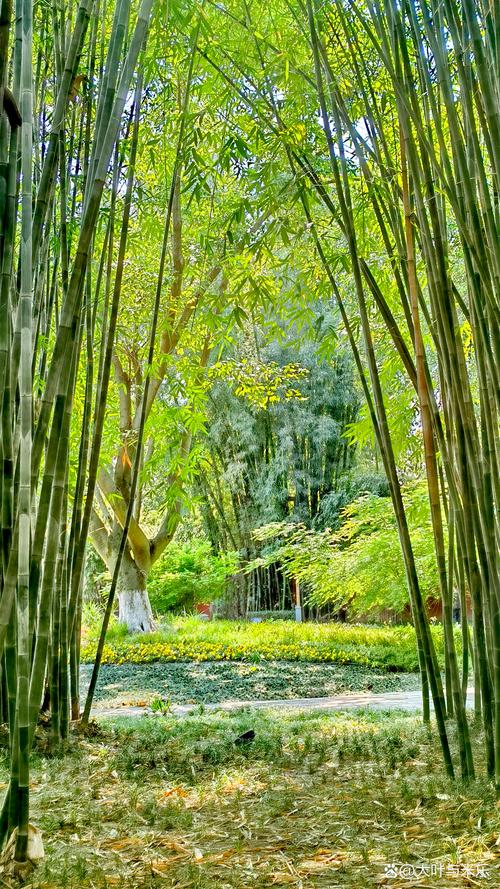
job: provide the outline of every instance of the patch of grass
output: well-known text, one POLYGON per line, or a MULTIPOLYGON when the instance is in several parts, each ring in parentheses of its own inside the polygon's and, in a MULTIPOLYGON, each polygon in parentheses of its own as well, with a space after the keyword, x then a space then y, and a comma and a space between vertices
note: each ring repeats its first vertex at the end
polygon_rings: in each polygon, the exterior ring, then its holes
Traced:
MULTIPOLYGON (((110 705, 151 703, 153 699, 174 703, 220 703, 231 700, 241 701, 283 699, 306 697, 321 697, 350 692, 370 691, 377 692, 412 690, 421 688, 418 674, 396 673, 354 665, 342 665, 327 663, 264 661, 254 664, 243 662, 192 662, 106 665, 101 668, 96 693, 96 701, 110 705)), ((91 666, 83 665, 81 671, 82 690, 84 694, 90 678, 91 666)))
MULTIPOLYGON (((305 889, 357 889, 385 885, 384 866, 392 862, 443 866, 443 875, 410 881, 413 887, 498 886, 500 815, 493 788, 481 776, 467 787, 447 780, 440 765, 436 737, 411 714, 364 711, 329 714, 276 715, 245 710, 199 716, 106 722, 102 735, 79 742, 64 760, 34 758, 32 820, 43 829, 47 856, 32 885, 38 889, 83 889, 173 887, 239 889, 285 885, 305 889), (488 876, 470 883, 445 869, 459 863, 487 868, 488 876), (256 733, 253 742, 235 745, 234 740, 250 728, 256 733)), ((405 881, 389 880, 388 885, 404 889, 405 881)))
MULTIPOLYGON (((153 634, 136 636, 122 636, 123 629, 114 629, 106 642, 103 655, 103 664, 110 664, 188 661, 247 661, 254 663, 270 660, 347 664, 353 664, 392 671, 418 671, 418 660, 413 626, 378 626, 304 623, 298 624, 287 621, 276 621, 254 624, 246 622, 224 621, 205 622, 195 618, 179 618, 153 634)), ((92 662, 95 652, 95 639, 87 634, 82 649, 82 661, 92 662)), ((439 660, 443 661, 442 629, 435 627, 434 638, 439 660)), ((457 633, 457 646, 461 639, 457 633)))

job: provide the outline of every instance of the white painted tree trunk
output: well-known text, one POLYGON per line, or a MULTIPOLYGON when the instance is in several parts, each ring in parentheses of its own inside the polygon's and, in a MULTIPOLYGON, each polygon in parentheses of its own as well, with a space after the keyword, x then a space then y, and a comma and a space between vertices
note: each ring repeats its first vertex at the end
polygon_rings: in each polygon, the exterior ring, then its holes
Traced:
POLYGON ((155 630, 155 625, 151 607, 146 589, 123 589, 118 593, 119 605, 119 621, 125 624, 131 633, 151 632, 155 630))
POLYGON ((123 558, 120 573, 118 588, 119 614, 119 621, 125 623, 130 633, 152 632, 156 628, 146 586, 146 576, 138 567, 129 554, 125 552, 123 558))

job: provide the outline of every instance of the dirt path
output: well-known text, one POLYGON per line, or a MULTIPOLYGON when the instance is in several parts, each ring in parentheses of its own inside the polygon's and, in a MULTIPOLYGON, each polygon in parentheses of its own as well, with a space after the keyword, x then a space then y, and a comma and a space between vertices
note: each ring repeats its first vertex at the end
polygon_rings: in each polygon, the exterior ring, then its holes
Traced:
MULTIPOLYGON (((170 712, 173 716, 184 717, 193 712, 227 711, 231 711, 243 708, 275 710, 329 711, 365 708, 380 710, 388 710, 401 709, 415 711, 421 710, 421 691, 403 691, 372 694, 371 692, 349 693, 329 697, 285 699, 276 700, 228 701, 223 703, 207 704, 202 707, 198 704, 172 704, 170 712)), ((151 715, 151 710, 146 706, 96 707, 92 710, 94 717, 135 717, 151 715)), ((473 706, 473 689, 468 689, 467 707, 473 706)))

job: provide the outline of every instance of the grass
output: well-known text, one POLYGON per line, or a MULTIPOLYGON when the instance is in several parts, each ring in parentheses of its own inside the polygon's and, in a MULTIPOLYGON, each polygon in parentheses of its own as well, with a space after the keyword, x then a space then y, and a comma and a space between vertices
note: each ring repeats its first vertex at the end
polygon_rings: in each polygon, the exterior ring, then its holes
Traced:
POLYGON ((238 889, 289 886, 299 889, 358 889, 391 885, 394 889, 498 885, 500 813, 492 787, 480 778, 467 787, 447 781, 439 764, 436 738, 412 714, 367 712, 276 716, 244 710, 232 713, 108 722, 97 736, 79 740, 64 760, 34 756, 31 818, 43 831, 47 857, 36 873, 31 889, 151 889, 156 886, 183 889, 238 889), (443 875, 411 880, 386 878, 383 868, 391 863, 443 866, 443 875), (461 865, 486 867, 489 876, 471 882, 450 872, 461 865), (235 745, 236 737, 251 728, 256 732, 253 743, 235 745))
MULTIPOLYGON (((356 664, 360 666, 393 671, 418 671, 418 661, 413 626, 378 626, 306 623, 300 624, 284 621, 255 624, 245 622, 223 621, 205 622, 195 618, 179 618, 150 635, 128 636, 124 627, 116 623, 109 633, 104 650, 103 664, 112 664, 188 661, 247 661, 255 663, 268 660, 345 664, 356 664)), ((96 639, 92 631, 86 630, 82 651, 82 662, 93 662, 96 639)), ((443 662, 442 629, 437 627, 433 629, 438 658, 443 662)))
MULTIPOLYGON (((110 706, 145 704, 158 696, 173 703, 220 703, 231 700, 241 701, 320 697, 359 691, 388 692, 420 689, 419 674, 395 673, 354 665, 341 665, 330 663, 318 663, 263 661, 258 663, 213 661, 209 662, 195 662, 106 665, 101 668, 95 698, 96 702, 110 706)), ((91 671, 90 664, 81 667, 82 694, 85 694, 91 671)))

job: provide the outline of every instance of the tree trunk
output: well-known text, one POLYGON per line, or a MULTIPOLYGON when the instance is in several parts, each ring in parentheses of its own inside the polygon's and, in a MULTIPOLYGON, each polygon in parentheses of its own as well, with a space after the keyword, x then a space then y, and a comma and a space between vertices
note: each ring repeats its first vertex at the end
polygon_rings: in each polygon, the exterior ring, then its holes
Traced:
POLYGON ((118 589, 119 611, 119 621, 125 624, 130 633, 151 632, 156 628, 146 587, 146 576, 138 567, 128 552, 124 552, 118 589))

